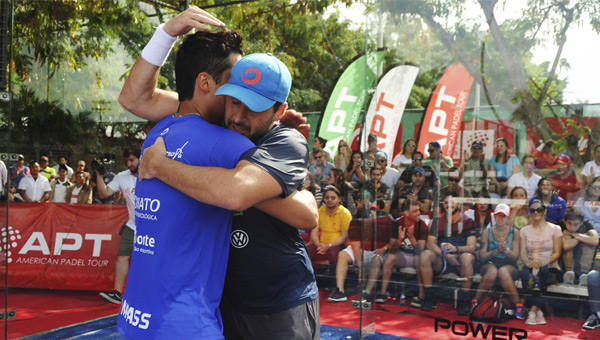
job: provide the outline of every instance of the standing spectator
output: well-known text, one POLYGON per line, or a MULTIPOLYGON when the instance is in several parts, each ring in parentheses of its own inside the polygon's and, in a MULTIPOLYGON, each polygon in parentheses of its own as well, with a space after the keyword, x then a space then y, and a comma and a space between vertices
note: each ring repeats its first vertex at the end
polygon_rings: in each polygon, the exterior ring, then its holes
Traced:
POLYGON ((43 203, 50 199, 51 189, 48 179, 43 176, 40 176, 40 166, 36 161, 32 161, 29 165, 31 175, 21 179, 18 187, 20 195, 25 202, 38 202, 43 203))
POLYGON ((538 188, 536 191, 536 195, 530 199, 530 203, 536 200, 541 200, 546 207, 546 212, 545 217, 548 222, 561 225, 563 224, 563 220, 564 214, 567 209, 565 200, 558 196, 555 191, 553 182, 547 177, 542 177, 538 183, 538 188))
POLYGON ((0 200, 2 200, 3 201, 8 191, 7 185, 8 177, 8 171, 3 161, 0 161, 0 200))
POLYGON ((581 190, 581 186, 578 179, 575 175, 571 174, 571 158, 567 155, 563 154, 558 157, 556 164, 557 166, 556 170, 557 174, 551 177, 553 183, 558 195, 566 201, 575 200, 577 193, 581 190))
POLYGON ((338 254, 343 244, 344 246, 348 236, 348 231, 352 216, 349 210, 341 205, 341 199, 339 190, 335 186, 329 185, 324 188, 323 199, 325 204, 318 209, 319 218, 318 225, 311 233, 311 244, 307 246, 310 257, 314 258, 317 254, 326 255, 330 265, 337 263, 338 254))
POLYGON ((70 197, 67 196, 67 189, 73 184, 67 179, 68 171, 66 165, 60 163, 58 173, 58 178, 51 180, 50 185, 52 190, 51 197, 51 202, 56 203, 67 203, 68 199, 70 202, 70 197))
POLYGON ((489 159, 485 158, 483 151, 483 143, 478 140, 473 140, 471 147, 471 154, 465 149, 464 158, 464 171, 463 175, 464 181, 463 185, 466 189, 470 190, 473 196, 477 195, 481 192, 487 192, 487 170, 489 167, 489 159))
POLYGON ((317 206, 320 206, 322 202, 322 194, 321 187, 314 181, 314 177, 311 172, 307 172, 307 174, 304 185, 304 188, 312 193, 317 203, 317 206))
POLYGON ((600 143, 594 147, 594 160, 588 161, 584 166, 581 171, 582 179, 582 183, 585 188, 591 181, 591 180, 600 175, 600 143))
MULTIPOLYGON (((89 180, 91 179, 91 176, 89 172, 87 172, 86 168, 86 164, 85 160, 79 160, 76 167, 75 172, 78 171, 82 171, 86 173, 86 176, 88 180, 87 184, 89 184, 89 180)), ((75 177, 76 173, 73 173, 70 180, 71 182, 75 182, 75 177)))
POLYGON ((82 171, 77 171, 75 174, 75 183, 70 186, 67 190, 66 196, 69 203, 74 204, 92 204, 92 191, 91 187, 87 183, 87 174, 82 171))
POLYGON ((42 156, 39 163, 40 167, 40 175, 44 176, 45 177, 50 181, 56 178, 56 172, 53 168, 49 167, 49 160, 47 156, 42 156))
POLYGON ((138 173, 140 149, 132 149, 122 152, 128 169, 118 173, 107 186, 104 182, 104 176, 96 170, 97 186, 100 197, 107 197, 112 195, 117 192, 121 192, 125 199, 129 215, 128 221, 120 229, 121 240, 118 251, 115 271, 114 290, 110 292, 100 292, 99 295, 104 299, 112 303, 121 304, 123 290, 129 269, 129 262, 133 249, 135 230, 135 190, 137 171, 138 173))
POLYGON ((364 181, 363 165, 364 161, 364 157, 362 152, 358 150, 354 150, 356 151, 352 151, 351 158, 351 163, 347 167, 345 173, 345 179, 349 182, 356 183, 356 186, 361 187, 364 181))
POLYGON ((441 183, 441 186, 444 187, 448 185, 447 175, 449 170, 453 167, 453 160, 449 157, 442 154, 441 145, 436 141, 432 141, 429 145, 428 151, 429 155, 423 162, 424 166, 425 165, 431 166, 434 170, 441 183))
POLYGON ((524 264, 523 270, 521 272, 521 279, 524 284, 531 282, 533 296, 528 302, 531 306, 527 317, 526 324, 531 325, 539 324, 543 326, 546 322, 542 308, 544 301, 539 297, 548 284, 552 284, 562 279, 563 275, 560 271, 558 262, 562 248, 562 232, 559 226, 547 222, 545 218, 546 210, 544 203, 540 200, 534 200, 529 205, 531 217, 531 223, 525 227, 520 231, 521 240, 520 249, 520 257, 524 264))
POLYGON ((571 207, 566 212, 564 216, 565 227, 563 231, 563 247, 562 260, 566 272, 563 277, 563 282, 572 284, 576 281, 581 285, 586 285, 588 272, 592 269, 592 265, 594 261, 596 247, 599 245, 599 237, 597 232, 589 221, 585 221, 583 213, 575 208, 571 207))
POLYGON ((382 171, 382 176, 381 181, 389 187, 391 191, 391 195, 393 195, 400 176, 397 170, 389 167, 387 167, 387 154, 381 150, 376 153, 376 166, 381 167, 382 171))
POLYGON ((519 186, 524 187, 527 191, 528 197, 533 197, 537 189, 538 183, 541 177, 533 172, 536 162, 534 157, 530 154, 526 154, 521 158, 521 163, 523 168, 522 172, 517 173, 512 175, 509 180, 508 185, 508 192, 510 192, 514 187, 519 186))
POLYGON ((490 173, 490 181, 493 186, 489 193, 493 197, 499 197, 503 198, 507 196, 507 187, 509 178, 515 173, 519 172, 519 161, 516 155, 509 155, 508 150, 508 142, 506 138, 498 138, 496 141, 496 155, 492 156, 489 167, 490 173))
POLYGON ((589 273, 588 278, 588 292, 591 314, 583 325, 583 329, 588 330, 593 330, 600 327, 600 272, 595 270, 594 270, 589 273))
POLYGON ((476 305, 487 291, 498 281, 503 289, 508 295, 510 299, 516 307, 515 317, 518 319, 524 319, 524 307, 520 302, 517 289, 515 285, 515 281, 518 277, 516 261, 519 257, 520 236, 518 231, 508 224, 508 218, 510 215, 510 208, 505 204, 498 204, 494 210, 495 224, 487 227, 482 234, 482 246, 479 252, 479 259, 482 264, 481 270, 482 278, 475 296, 475 301, 470 306, 476 305))
POLYGON ((30 175, 30 169, 26 166, 24 166, 24 157, 21 153, 17 156, 17 160, 14 165, 9 168, 10 174, 10 178, 13 183, 15 183, 15 185, 18 189, 21 179, 23 178, 30 175))
POLYGON ((335 168, 341 169, 345 169, 350 165, 351 159, 351 150, 348 143, 344 140, 343 139, 339 141, 337 154, 334 157, 334 162, 335 168))
POLYGON ((593 178, 584 192, 584 195, 579 198, 576 203, 575 206, 581 210, 584 215, 586 220, 590 221, 594 227, 594 228, 600 235, 600 176, 593 178))
POLYGON ((327 143, 327 140, 321 137, 317 136, 313 139, 313 150, 309 155, 308 167, 310 168, 314 163, 316 159, 314 158, 315 154, 315 150, 320 149, 324 157, 324 161, 329 162, 331 162, 331 158, 328 152, 324 149, 327 143))
POLYGON ((73 174, 74 170, 67 164, 67 158, 64 156, 60 156, 58 159, 58 163, 57 165, 53 167, 56 172, 57 173, 58 173, 60 165, 65 165, 68 171, 67 178, 71 178, 73 174))
POLYGON ((313 175, 317 183, 322 187, 326 186, 328 182, 328 176, 331 170, 335 166, 330 162, 326 160, 325 151, 321 149, 317 148, 318 149, 313 149, 313 155, 315 162, 310 166, 309 170, 313 175))
POLYGON ((417 145, 417 141, 413 139, 408 139, 403 146, 402 152, 398 154, 393 158, 391 167, 397 169, 400 174, 408 167, 412 164, 412 154, 416 151, 417 145))

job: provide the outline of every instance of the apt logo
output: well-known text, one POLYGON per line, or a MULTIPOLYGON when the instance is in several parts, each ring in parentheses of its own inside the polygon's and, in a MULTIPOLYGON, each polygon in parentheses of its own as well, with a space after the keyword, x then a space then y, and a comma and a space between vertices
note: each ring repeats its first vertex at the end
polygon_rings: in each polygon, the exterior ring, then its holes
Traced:
POLYGON ((12 259, 11 257, 12 253, 10 249, 19 246, 17 241, 21 239, 20 231, 10 226, 7 228, 1 228, 0 246, 2 253, 4 253, 7 259, 8 263, 12 263, 12 259))

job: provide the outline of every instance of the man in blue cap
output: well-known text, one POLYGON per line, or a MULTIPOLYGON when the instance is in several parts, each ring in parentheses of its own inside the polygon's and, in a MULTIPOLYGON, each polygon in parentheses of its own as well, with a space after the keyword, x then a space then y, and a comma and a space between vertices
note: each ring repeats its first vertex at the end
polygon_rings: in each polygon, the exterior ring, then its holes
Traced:
MULTIPOLYGON (((316 214, 302 223, 293 217, 297 212, 288 210, 284 204, 271 211, 261 202, 259 206, 270 214, 251 206, 269 197, 297 197, 305 176, 308 151, 306 140, 299 132, 277 122, 287 109, 286 99, 291 85, 291 77, 286 66, 270 54, 254 54, 241 59, 233 68, 228 82, 216 91, 217 98, 225 98, 225 126, 255 141, 258 146, 243 154, 235 169, 187 165, 170 158, 167 139, 167 150, 160 137, 155 144, 144 151, 139 176, 145 179, 155 177, 172 187, 199 201, 238 211, 234 217, 230 241, 231 246, 221 310, 224 327, 224 334, 227 339, 319 339, 318 292, 308 253, 296 227, 303 224, 308 230, 316 225, 316 214), (270 216, 282 211, 290 216, 270 216)), ((192 11, 202 11, 192 7, 165 25, 166 32, 174 25, 167 26, 179 17, 184 17, 192 11)), ((130 75, 151 83, 155 73, 151 78, 135 73, 135 66, 130 75)), ((155 110, 149 115, 154 118, 169 114, 155 110)), ((182 35, 186 29, 177 29, 172 35, 182 35)), ((158 107, 174 107, 163 102, 158 107)), ((316 208, 313 197, 310 203, 316 208)), ((153 71, 158 74, 159 66, 153 71)))

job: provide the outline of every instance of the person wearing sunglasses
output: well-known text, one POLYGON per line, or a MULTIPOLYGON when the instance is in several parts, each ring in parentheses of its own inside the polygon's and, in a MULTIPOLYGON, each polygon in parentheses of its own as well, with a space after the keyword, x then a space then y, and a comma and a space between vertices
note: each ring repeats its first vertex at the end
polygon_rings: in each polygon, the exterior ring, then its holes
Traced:
POLYGON ((396 186, 398 190, 412 183, 413 170, 416 168, 423 168, 425 176, 425 184, 431 188, 438 187, 440 186, 435 184, 438 183, 438 178, 434 170, 430 166, 422 164, 425 159, 422 152, 414 151, 411 157, 412 161, 412 165, 408 167, 405 171, 401 173, 400 177, 396 186))
POLYGON ((391 168, 387 166, 387 161, 388 161, 386 152, 379 151, 376 153, 375 162, 376 160, 375 166, 379 166, 382 170, 382 174, 381 181, 383 183, 389 187, 391 191, 390 196, 393 195, 400 176, 399 172, 395 169, 391 168))
POLYGON ((441 146, 439 142, 434 141, 429 144, 427 151, 429 155, 428 157, 424 159, 423 164, 426 165, 431 166, 434 170, 441 183, 441 186, 444 187, 448 185, 448 172, 453 166, 453 160, 449 157, 442 154, 441 146))
POLYGON ((309 170, 313 175, 317 184, 319 184, 322 188, 328 184, 328 178, 330 170, 334 168, 334 164, 328 161, 327 160, 326 152, 322 149, 318 148, 313 150, 313 157, 315 162, 309 167, 309 170))
POLYGON ((525 323, 529 325, 542 325, 546 324, 544 313, 542 309, 545 304, 541 296, 547 285, 555 283, 562 280, 563 274, 558 263, 561 253, 563 240, 561 228, 557 225, 548 222, 545 217, 546 213, 546 207, 543 201, 537 199, 530 202, 529 206, 530 216, 530 224, 524 227, 520 232, 521 239, 520 248, 520 257, 524 264, 521 274, 521 279, 524 286, 527 287, 531 296, 527 301, 527 306, 530 306, 528 316, 525 323))
POLYGON ((460 170, 456 167, 452 167, 447 171, 448 177, 447 175, 448 185, 442 188, 439 195, 444 196, 451 195, 455 197, 471 197, 471 194, 469 190, 464 188, 460 185, 461 179, 461 174, 460 170))
POLYGON ((405 141, 401 154, 400 152, 393 158, 391 167, 397 169, 401 173, 408 167, 412 164, 412 154, 416 151, 417 147, 417 141, 413 139, 409 139, 405 141))
POLYGON ((558 196, 554 188, 554 183, 547 177, 542 177, 538 183, 538 188, 536 191, 536 196, 532 197, 529 201, 539 200, 543 201, 546 208, 546 221, 563 226, 564 226, 563 218, 567 207, 565 200, 558 196))
POLYGON ((352 151, 349 146, 348 142, 343 139, 339 141, 338 148, 336 155, 334 157, 334 162, 335 168, 344 169, 346 169, 349 164, 350 164, 351 160, 351 153, 352 151))

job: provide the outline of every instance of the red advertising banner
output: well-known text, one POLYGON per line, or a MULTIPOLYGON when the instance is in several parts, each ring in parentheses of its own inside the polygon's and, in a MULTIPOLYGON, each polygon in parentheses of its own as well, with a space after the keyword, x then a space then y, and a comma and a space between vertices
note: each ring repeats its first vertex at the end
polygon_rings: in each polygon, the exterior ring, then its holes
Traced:
POLYGON ((452 155, 457 144, 463 116, 464 112, 472 85, 474 79, 460 62, 449 66, 438 83, 429 101, 421 127, 417 150, 421 151, 428 156, 426 145, 433 141, 438 141, 442 147, 442 152, 446 155, 452 155))
POLYGON ((118 233, 121 227, 128 219, 128 211, 125 205, 93 205, 21 203, 10 204, 8 226, 6 226, 6 204, 0 204, 0 228, 2 236, 0 240, 0 275, 6 275, 6 261, 8 261, 8 287, 84 290, 112 290, 113 286, 115 264, 120 238, 118 233))

